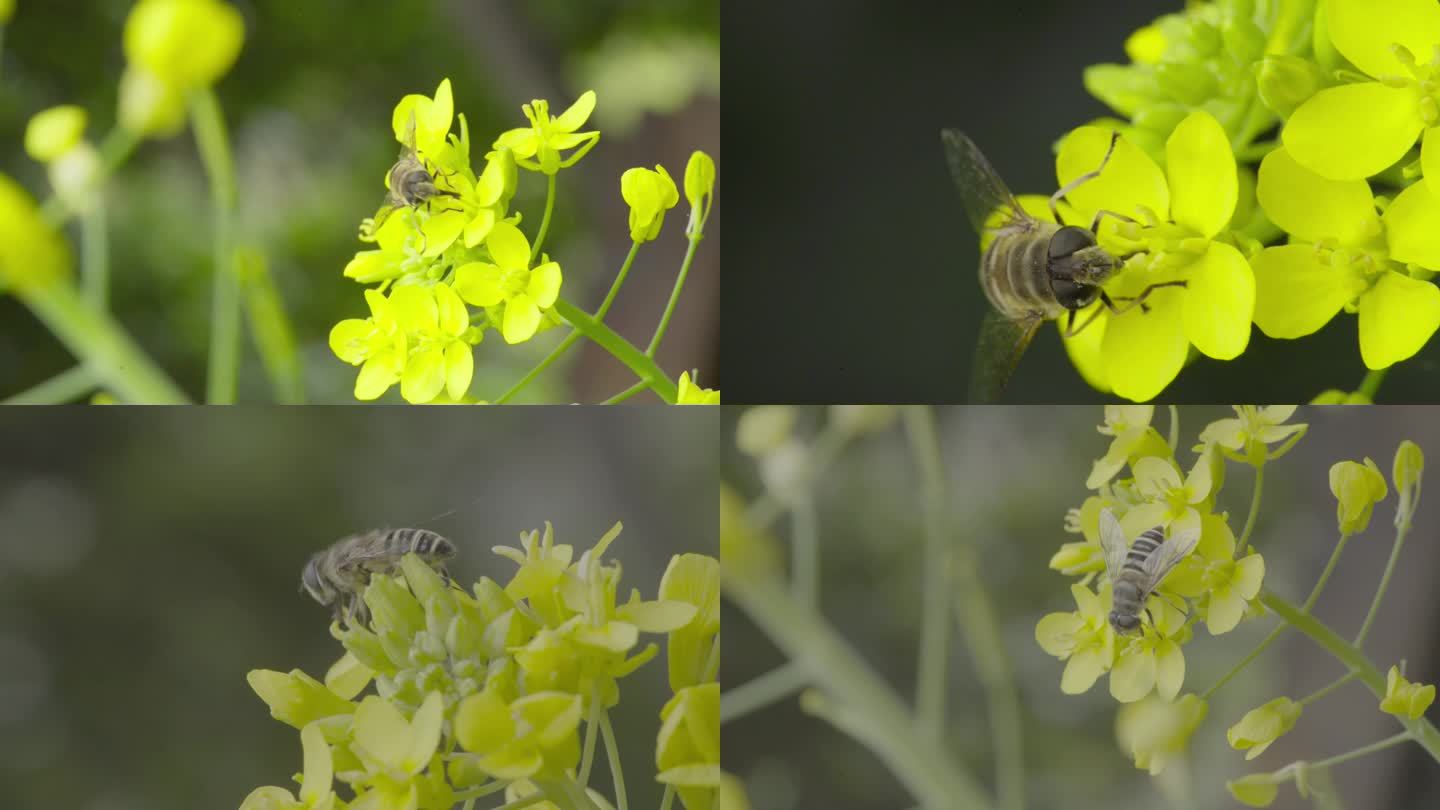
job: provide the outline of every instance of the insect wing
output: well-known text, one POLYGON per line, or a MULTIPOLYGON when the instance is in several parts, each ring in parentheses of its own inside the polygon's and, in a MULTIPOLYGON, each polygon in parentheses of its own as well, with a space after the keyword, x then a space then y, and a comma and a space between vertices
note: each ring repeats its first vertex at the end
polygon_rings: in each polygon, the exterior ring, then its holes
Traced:
POLYGON ((998 400, 1021 357, 1043 323, 1043 319, 1037 317, 1020 320, 1011 320, 990 309, 983 319, 975 353, 972 362, 969 395, 970 401, 984 403, 998 400))
POLYGON ((1155 589, 1175 566, 1194 549, 1200 537, 1199 527, 1175 535, 1159 545, 1141 564, 1147 593, 1155 589))
POLYGON ((1101 510, 1099 522, 1099 537, 1108 576, 1113 581, 1123 565, 1128 549, 1127 541, 1120 523, 1110 509, 1101 510))
POLYGON ((975 144, 962 132, 947 129, 941 131, 942 141, 950 174, 972 226, 982 238, 982 248, 986 243, 985 236, 1019 224, 1029 227, 1035 220, 1022 209, 994 169, 975 144))

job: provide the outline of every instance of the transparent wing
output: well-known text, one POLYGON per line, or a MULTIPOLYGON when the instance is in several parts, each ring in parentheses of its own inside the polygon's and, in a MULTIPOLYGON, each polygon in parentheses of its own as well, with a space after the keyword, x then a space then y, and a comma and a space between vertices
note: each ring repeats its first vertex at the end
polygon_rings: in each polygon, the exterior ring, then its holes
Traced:
POLYGON ((1110 509, 1101 510, 1099 522, 1099 538, 1105 561, 1107 573, 1112 581, 1123 565, 1128 549, 1128 545, 1121 524, 1110 509))
POLYGON ((405 136, 402 142, 402 149, 400 153, 400 158, 403 159, 414 155, 416 151, 415 143, 416 121, 416 117, 413 109, 410 114, 405 136))
POLYGON ((1020 206, 978 147, 965 135, 957 130, 946 129, 940 132, 949 170, 960 196, 968 218, 978 235, 1023 222, 1027 227, 1035 221, 1020 206), (998 221, 993 217, 997 210, 1003 212, 998 221))
POLYGON ((989 310, 983 319, 972 364, 969 397, 972 402, 985 403, 997 401, 1002 393, 1021 357, 1044 321, 1037 317, 1017 321, 1006 318, 994 310, 989 310))
POLYGON ((1148 585, 1147 590, 1153 591, 1176 565, 1195 548, 1200 537, 1200 530, 1195 528, 1173 536, 1160 544, 1142 563, 1143 574, 1148 585))

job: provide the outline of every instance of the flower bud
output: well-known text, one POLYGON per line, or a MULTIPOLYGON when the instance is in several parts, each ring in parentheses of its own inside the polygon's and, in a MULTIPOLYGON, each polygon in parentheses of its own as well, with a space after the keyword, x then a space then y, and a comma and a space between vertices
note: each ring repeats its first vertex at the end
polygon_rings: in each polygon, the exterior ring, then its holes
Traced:
POLYGON ((61 280, 68 275, 71 264, 71 257, 66 243, 55 228, 43 219, 35 202, 23 188, 5 175, 0 174, 0 288, 10 287, 23 292, 61 280))
POLYGON ((1156 76, 1162 89, 1172 98, 1188 106, 1198 106, 1216 94, 1217 84, 1213 75, 1202 66, 1188 63, 1167 63, 1156 65, 1156 76))
POLYGON ((1387 686, 1386 693, 1380 703, 1381 710, 1394 715, 1412 720, 1418 720, 1435 699, 1436 687, 1432 685, 1413 683, 1406 680, 1400 673, 1398 666, 1392 666, 1387 673, 1387 686))
POLYGON ((1332 466, 1329 473, 1330 487, 1337 500, 1337 518, 1341 533, 1352 534, 1363 531, 1368 525, 1374 504, 1385 498, 1389 491, 1384 478, 1371 459, 1366 458, 1363 464, 1352 461, 1341 461, 1332 466))
POLYGON ((47 109, 31 117, 26 129, 24 140, 25 149, 31 158, 47 163, 56 159, 80 143, 86 124, 86 113, 83 108, 73 105, 62 105, 47 109))
POLYGON ((1239 62, 1246 64, 1261 58, 1264 53, 1266 42, 1265 32, 1249 18, 1236 15, 1231 17, 1222 27, 1222 36, 1227 51, 1239 62))
POLYGON ((124 28, 124 48, 128 60, 140 66, 165 83, 184 88, 213 84, 230 68, 238 55, 244 36, 243 21, 237 9, 217 0, 141 0, 130 13, 124 28))
POLYGON ((1287 697, 1280 697, 1248 712, 1241 720, 1227 731, 1227 739, 1232 747, 1238 750, 1247 750, 1246 759, 1251 760, 1263 753, 1273 742, 1292 728, 1301 715, 1302 705, 1291 700, 1287 697))
POLYGON ((1273 112, 1286 119, 1302 104, 1331 83, 1319 65, 1307 59, 1287 54, 1272 54, 1264 57, 1255 68, 1259 95, 1263 103, 1273 112))
POLYGON ((1253 807, 1267 807, 1274 801, 1278 794, 1278 786, 1270 774, 1251 774, 1237 780, 1229 781, 1226 785, 1228 790, 1235 799, 1243 804, 1253 807))
POLYGON ((182 129, 185 123, 186 109, 184 94, 181 88, 160 80, 147 70, 131 65, 123 72, 119 86, 118 117, 120 125, 131 132, 140 135, 163 137, 174 135, 182 129))
POLYGON ((1418 445, 1407 439, 1402 441, 1398 448, 1394 459, 1392 471, 1392 479, 1397 489, 1403 493, 1419 483, 1423 472, 1424 462, 1423 452, 1418 445))
POLYGON ((763 405, 750 408, 741 414, 736 429, 736 441, 741 451, 754 456, 762 455, 772 451, 782 445, 789 437, 796 419, 796 411, 792 406, 782 405, 763 405))
POLYGON ((715 181, 715 165, 713 159, 705 152, 697 150, 693 152, 687 164, 684 179, 685 195, 692 208, 700 209, 705 200, 712 192, 715 181))

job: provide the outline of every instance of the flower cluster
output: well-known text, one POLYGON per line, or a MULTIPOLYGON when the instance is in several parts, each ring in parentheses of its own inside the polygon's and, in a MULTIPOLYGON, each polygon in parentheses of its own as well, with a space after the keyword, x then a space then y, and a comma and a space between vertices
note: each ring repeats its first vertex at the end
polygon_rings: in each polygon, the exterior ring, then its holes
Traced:
MULTIPOLYGON (((1096 491, 1067 517, 1067 529, 1084 539, 1064 544, 1050 561, 1050 568, 1082 579, 1071 587, 1077 610, 1047 614, 1036 626, 1036 640, 1045 651, 1067 662, 1061 681, 1062 692, 1083 693, 1108 671, 1111 695, 1124 704, 1139 701, 1154 693, 1168 703, 1180 694, 1186 673, 1183 646, 1193 639, 1193 625, 1204 622, 1211 636, 1231 632, 1252 609, 1266 572, 1263 556, 1238 546, 1225 513, 1213 511, 1224 479, 1224 441, 1243 443, 1228 419, 1213 423, 1202 431, 1194 460, 1186 471, 1179 466, 1175 450, 1150 424, 1154 410, 1149 406, 1108 406, 1102 432, 1115 436, 1108 453, 1095 463, 1086 485, 1096 491), (1110 621, 1112 587, 1099 537, 1102 510, 1117 517, 1128 541, 1153 527, 1163 528, 1168 536, 1199 530, 1199 543, 1156 587, 1145 607, 1140 633, 1128 636, 1117 633, 1110 621)), ((1260 433, 1253 441, 1276 441, 1304 428, 1293 424, 1288 434, 1260 433)))
MULTIPOLYGON (((549 798, 584 792, 598 732, 616 757, 608 712, 620 703, 619 681, 659 654, 656 643, 641 644, 641 633, 666 634, 672 698, 661 715, 657 749, 658 780, 673 787, 687 810, 711 810, 720 791, 718 682, 719 564, 713 557, 689 553, 673 557, 661 581, 657 600, 643 600, 635 589, 621 601, 620 564, 601 559, 621 529, 618 525, 578 557, 573 546, 556 543, 550 525, 522 536, 520 547, 494 549, 519 567, 505 584, 484 577, 467 593, 412 554, 405 557, 398 576, 375 575, 362 594, 373 618, 368 625, 330 628, 346 651, 320 682, 302 672, 251 671, 247 679, 276 719, 299 730, 306 765, 298 796, 281 787, 259 787, 242 802, 242 809, 351 807, 439 810, 502 790, 510 802, 542 791, 549 798), (373 682, 374 694, 361 695, 373 682)), ((609 803, 591 791, 599 807, 609 803)))
MULTIPOLYGON (((330 347, 339 359, 361 368, 353 391, 358 400, 374 400, 398 382, 408 403, 473 402, 468 393, 474 372, 473 350, 493 328, 507 344, 521 344, 564 321, 556 312, 565 278, 561 264, 542 251, 553 202, 555 174, 574 165, 599 142, 600 132, 582 130, 596 106, 596 93, 587 91, 556 117, 543 99, 522 106, 528 125, 502 132, 483 155, 483 166, 472 164, 470 134, 464 114, 455 114, 451 82, 445 78, 432 96, 410 94, 399 101, 392 115, 393 134, 402 147, 401 158, 385 178, 389 192, 384 205, 361 225, 361 239, 377 246, 357 253, 344 269, 345 276, 365 285, 370 317, 341 320, 331 331, 330 347), (550 188, 544 215, 532 237, 521 229, 522 216, 509 208, 519 182, 519 168, 547 176, 550 188)), ((655 170, 631 169, 622 176, 621 195, 630 207, 630 231, 636 244, 658 237, 666 211, 678 202, 678 190, 662 165, 655 170)), ((695 189, 692 206, 709 197, 714 180, 712 162, 707 184, 695 189)), ((691 163, 710 158, 697 151, 691 163)), ((692 194, 687 170, 687 197, 692 194)))
MULTIPOLYGON (((1152 285, 1170 282, 1139 305, 1114 313, 1098 302, 1095 322, 1065 343, 1075 365, 1092 387, 1136 401, 1151 400, 1173 381, 1195 352, 1218 360, 1234 359, 1248 347, 1251 322, 1269 338, 1292 339, 1314 334, 1342 311, 1358 315, 1360 360, 1372 372, 1411 358, 1440 330, 1440 293, 1431 279, 1440 269, 1440 239, 1432 225, 1440 216, 1440 102, 1440 3, 1424 0, 1335 0, 1293 4, 1221 0, 1195 3, 1136 32, 1125 45, 1132 64, 1091 66, 1085 73, 1086 87, 1123 117, 1077 128, 1062 140, 1056 169, 1060 186, 1099 167, 1112 131, 1121 141, 1099 178, 1079 185, 1068 197, 1073 223, 1089 223, 1100 209, 1120 215, 1102 220, 1099 242, 1124 261, 1104 287, 1112 299, 1132 298, 1152 285), (1278 125, 1278 140, 1259 140, 1278 125)), ((1326 401, 1358 401, 1370 396, 1326 391, 1326 401)))

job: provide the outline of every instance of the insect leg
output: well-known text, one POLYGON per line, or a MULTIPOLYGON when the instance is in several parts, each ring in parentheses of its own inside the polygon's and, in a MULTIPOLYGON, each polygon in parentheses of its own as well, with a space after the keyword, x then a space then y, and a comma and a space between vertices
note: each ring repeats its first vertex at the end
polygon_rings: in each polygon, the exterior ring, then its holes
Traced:
POLYGON ((1057 202, 1064 199, 1067 194, 1084 183, 1099 176, 1104 169, 1111 157, 1119 138, 1119 133, 1112 132, 1111 139, 1105 154, 1097 168, 1075 178, 1052 194, 1049 199, 1049 207, 1058 224, 1065 224, 1061 219, 1058 212, 1057 202))
MULTIPOLYGON (((1099 315, 1103 308, 1097 306, 1078 326, 1074 325, 1075 310, 1070 311, 1064 336, 1068 338, 1076 336, 1092 323, 1099 315)), ((1114 306, 1107 294, 1101 291, 1100 298, 1106 309, 1115 310, 1114 306)))
POLYGON ((1148 312, 1148 306, 1144 303, 1146 298, 1156 289, 1167 287, 1186 287, 1188 283, 1182 280, 1152 284, 1143 289, 1138 296, 1130 297, 1119 297, 1112 299, 1102 292, 1101 299, 1105 306, 1114 314, 1121 314, 1138 306, 1144 312, 1148 312), (1122 307, 1114 305, 1116 300, 1129 302, 1122 307))
POLYGON ((1092 233, 1098 233, 1101 218, 1107 215, 1125 222, 1134 223, 1138 221, 1120 213, 1105 209, 1098 210, 1090 228, 1092 233))
POLYGON ((413 217, 415 226, 421 237, 421 243, 419 249, 420 254, 425 254, 428 239, 423 229, 423 225, 418 215, 418 207, 413 206, 410 208, 413 217))

